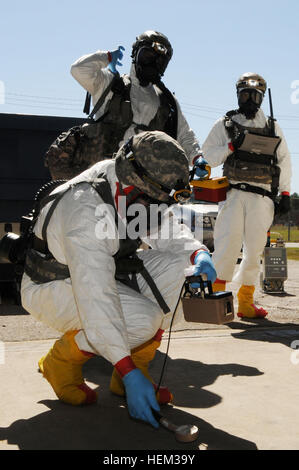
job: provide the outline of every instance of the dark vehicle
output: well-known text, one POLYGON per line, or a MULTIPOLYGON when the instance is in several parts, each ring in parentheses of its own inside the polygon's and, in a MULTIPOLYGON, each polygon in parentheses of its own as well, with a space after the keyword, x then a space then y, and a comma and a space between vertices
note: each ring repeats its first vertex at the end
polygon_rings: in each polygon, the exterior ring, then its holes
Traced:
MULTIPOLYGON (((44 155, 50 145, 61 132, 75 125, 82 124, 85 120, 81 118, 11 114, 0 114, 0 240, 8 232, 19 233, 19 224, 22 216, 31 211, 34 197, 39 188, 51 179, 48 169, 44 166, 44 155)), ((9 298, 10 302, 20 303, 19 294, 19 287, 15 276, 14 265, 6 263, 0 263, 0 302, 4 303, 9 298)))

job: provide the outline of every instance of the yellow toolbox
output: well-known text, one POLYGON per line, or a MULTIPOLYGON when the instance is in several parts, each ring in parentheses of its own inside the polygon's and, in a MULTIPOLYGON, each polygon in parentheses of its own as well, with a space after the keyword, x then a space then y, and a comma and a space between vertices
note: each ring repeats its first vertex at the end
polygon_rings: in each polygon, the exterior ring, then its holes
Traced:
POLYGON ((189 183, 193 187, 194 195, 195 199, 210 202, 218 202, 222 201, 226 199, 226 193, 229 186, 228 181, 226 177, 216 177, 212 178, 197 180, 193 180, 189 183))

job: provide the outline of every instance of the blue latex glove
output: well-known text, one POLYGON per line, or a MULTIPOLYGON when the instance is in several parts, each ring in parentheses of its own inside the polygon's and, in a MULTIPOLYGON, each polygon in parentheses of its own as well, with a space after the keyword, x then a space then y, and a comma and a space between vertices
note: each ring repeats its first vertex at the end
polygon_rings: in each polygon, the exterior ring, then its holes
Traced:
POLYGON ((153 385, 142 373, 137 367, 123 377, 123 382, 125 386, 126 393, 126 397, 129 413, 134 418, 142 420, 151 424, 153 427, 158 428, 159 424, 155 419, 152 413, 151 408, 159 412, 160 408, 156 399, 155 392, 153 385))
POLYGON ((126 49, 122 46, 119 46, 118 49, 114 50, 115 51, 110 51, 110 54, 112 59, 108 66, 108 67, 112 73, 116 74, 117 73, 116 66, 122 66, 122 64, 120 61, 123 57, 123 52, 121 51, 126 49))
MULTIPOLYGON (((206 274, 208 282, 209 281, 211 281, 211 283, 214 283, 217 277, 217 274, 212 261, 211 257, 208 253, 204 251, 200 251, 195 257, 194 261, 194 265, 195 267, 193 275, 196 276, 204 274, 206 274)), ((200 284, 198 283, 190 283, 191 287, 196 288, 200 288, 200 284)))
POLYGON ((201 156, 195 160, 194 165, 193 165, 195 170, 194 179, 195 180, 201 179, 208 175, 208 171, 205 169, 205 165, 208 165, 208 162, 201 156))

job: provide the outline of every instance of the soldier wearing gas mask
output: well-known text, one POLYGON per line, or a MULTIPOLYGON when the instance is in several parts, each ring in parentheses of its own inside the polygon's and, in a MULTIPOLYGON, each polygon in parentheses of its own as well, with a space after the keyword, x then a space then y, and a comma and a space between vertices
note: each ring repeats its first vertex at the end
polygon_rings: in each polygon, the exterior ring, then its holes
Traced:
MULTIPOLYGON (((174 139, 162 132, 153 131, 136 134, 118 150, 115 158, 97 163, 76 177, 60 186, 40 202, 40 210, 34 226, 33 248, 28 250, 21 290, 22 304, 35 318, 61 332, 62 336, 39 362, 39 367, 60 400, 73 405, 93 404, 97 399, 96 393, 83 381, 82 365, 94 355, 102 356, 114 366, 110 387, 112 393, 126 397, 129 412, 132 417, 146 421, 158 428, 158 423, 152 414, 152 408, 159 411, 159 404, 168 403, 174 397, 167 387, 157 387, 149 373, 149 366, 160 344, 163 332, 170 325, 184 279, 184 269, 193 263, 195 275, 206 274, 209 281, 215 282, 216 274, 208 249, 193 236, 192 232, 171 213, 172 206, 190 197, 188 160, 183 149, 174 139), (160 226, 155 221, 149 233, 145 224, 144 230, 131 231, 127 215, 136 214, 145 206, 150 207, 165 205, 160 226), (141 240, 150 245, 152 249, 137 251, 141 240)), ((182 310, 179 304, 176 319, 180 317, 182 310)))
POLYGON ((214 234, 215 251, 213 257, 218 277, 213 287, 214 291, 225 290, 226 282, 233 280, 241 284, 238 294, 238 317, 265 317, 268 313, 262 308, 257 308, 254 304, 253 296, 260 268, 260 258, 267 240, 267 232, 273 221, 275 205, 277 214, 287 213, 290 208, 291 163, 290 156, 282 130, 273 118, 266 118, 261 107, 267 87, 266 81, 257 73, 245 73, 239 79, 236 84, 239 109, 228 112, 215 123, 203 145, 203 152, 205 159, 212 168, 223 164, 223 175, 227 177, 230 185, 226 200, 219 208, 214 234), (243 245, 243 258, 237 274, 233 277, 235 266, 243 245), (274 202, 279 192, 281 197, 279 203, 274 202))
MULTIPOLYGON (((131 136, 143 131, 161 130, 177 140, 184 150, 190 163, 199 154, 200 148, 194 133, 188 124, 175 97, 161 81, 173 53, 172 47, 166 36, 156 31, 147 31, 137 37, 132 47, 132 63, 130 73, 120 76, 117 69, 121 64, 124 48, 120 45, 115 51, 98 51, 80 58, 71 66, 71 74, 87 91, 91 95, 93 106, 101 103, 94 116, 95 120, 100 120, 101 149, 94 157, 90 156, 89 164, 108 158, 112 158, 122 144, 128 140, 131 136)), ((65 178, 62 165, 60 170, 59 161, 52 162, 50 154, 48 164, 53 179, 65 178)), ((82 163, 82 171, 87 167, 82 163)))

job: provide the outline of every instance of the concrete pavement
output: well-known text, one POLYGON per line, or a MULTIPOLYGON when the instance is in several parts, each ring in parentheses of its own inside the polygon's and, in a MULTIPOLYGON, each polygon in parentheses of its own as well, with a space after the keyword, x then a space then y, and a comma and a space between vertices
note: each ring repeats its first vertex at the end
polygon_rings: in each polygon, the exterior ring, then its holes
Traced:
MULTIPOLYGON (((168 385, 175 395, 173 406, 163 406, 162 413, 177 424, 193 424, 199 427, 200 435, 196 442, 187 444, 178 443, 172 433, 162 428, 156 430, 145 424, 129 419, 124 399, 111 395, 108 389, 112 366, 100 358, 93 358, 84 367, 84 374, 89 385, 99 391, 98 404, 87 407, 72 407, 59 402, 47 382, 37 371, 37 360, 52 346, 53 340, 4 343, 4 358, 2 350, 0 401, 0 449, 34 449, 154 450, 236 449, 299 449, 299 415, 298 400, 299 378, 299 356, 290 346, 291 342, 299 339, 299 325, 272 329, 261 327, 245 330, 235 325, 235 329, 222 329, 202 331, 173 332, 164 383, 168 385)), ((158 380, 165 355, 168 339, 164 339, 152 367, 153 376, 158 380)))
MULTIPOLYGON (((285 294, 268 295, 257 289, 256 296, 257 304, 269 309, 269 319, 240 321, 236 316, 234 323, 224 326, 217 326, 183 322, 171 335, 168 360, 163 384, 169 386, 175 397, 173 405, 163 407, 162 413, 177 424, 195 424, 200 430, 199 439, 193 443, 185 444, 177 442, 172 433, 162 428, 158 430, 129 418, 124 399, 111 395, 109 385, 112 366, 100 357, 92 358, 84 367, 84 375, 89 385, 99 391, 98 404, 87 407, 72 407, 59 402, 48 383, 37 371, 37 361, 51 346, 59 334, 36 321, 22 310, 14 306, 2 305, 0 311, 0 450, 9 449, 86 449, 119 451, 138 450, 173 450, 266 449, 299 449, 299 394, 299 313, 298 305, 299 287, 299 262, 291 261, 289 265, 289 278, 285 284, 285 294)), ((152 366, 152 374, 155 380, 159 380, 168 344, 165 336, 152 366)), ((227 286, 236 294, 237 286, 232 283, 227 286)))

